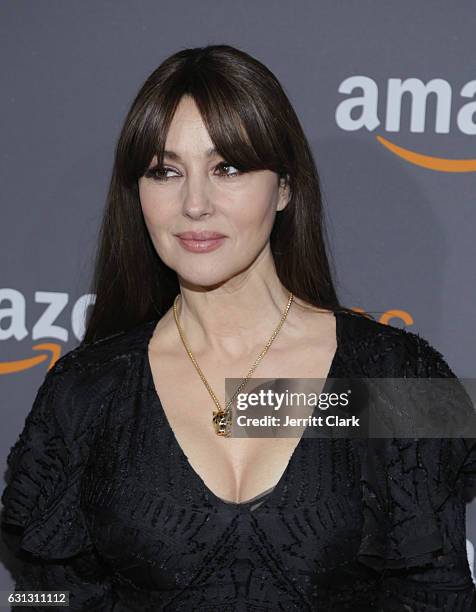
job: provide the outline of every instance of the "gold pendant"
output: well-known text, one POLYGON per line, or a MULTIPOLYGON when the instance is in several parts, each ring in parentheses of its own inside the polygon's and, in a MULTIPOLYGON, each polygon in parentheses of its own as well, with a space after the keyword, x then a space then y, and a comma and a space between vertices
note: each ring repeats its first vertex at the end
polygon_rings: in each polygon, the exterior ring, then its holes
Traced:
POLYGON ((230 423, 229 414, 221 409, 217 411, 213 411, 213 416, 212 421, 217 435, 227 437, 230 435, 229 428, 230 423))

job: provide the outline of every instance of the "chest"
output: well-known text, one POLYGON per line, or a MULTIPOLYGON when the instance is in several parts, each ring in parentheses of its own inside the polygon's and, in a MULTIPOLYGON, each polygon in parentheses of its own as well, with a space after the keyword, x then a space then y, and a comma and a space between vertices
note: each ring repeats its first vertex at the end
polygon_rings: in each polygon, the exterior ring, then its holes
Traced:
MULTIPOLYGON (((152 382, 163 412, 166 427, 170 428, 178 451, 184 455, 189 467, 213 495, 224 500, 241 503, 253 498, 276 485, 285 472, 301 438, 305 426, 286 431, 267 428, 263 430, 265 437, 221 437, 216 435, 212 423, 212 412, 218 408, 186 352, 181 355, 169 355, 157 350, 149 352, 148 357, 152 382)), ((252 391, 258 379, 300 379, 292 383, 293 390, 304 391, 307 384, 301 379, 312 379, 313 390, 319 392, 322 388, 331 368, 336 349, 335 345, 330 342, 320 347, 305 344, 285 353, 275 352, 260 363, 258 368, 243 390, 252 391)), ((201 370, 223 408, 225 403, 225 378, 233 378, 227 391, 233 390, 250 368, 251 363, 235 362, 232 367, 225 367, 211 357, 200 360, 201 370)), ((258 416, 257 411, 255 407, 253 416, 258 416)))
MULTIPOLYGON (((131 581, 143 588, 161 589, 161 596, 194 585, 202 595, 207 587, 215 595, 218 587, 226 589, 239 577, 252 591, 243 594, 243 600, 248 602, 252 595, 265 598, 271 594, 263 589, 268 584, 272 593, 286 597, 286 587, 281 594, 280 585, 286 585, 290 572, 297 576, 303 592, 333 568, 340 567, 356 554, 360 543, 362 523, 358 456, 349 440, 306 439, 302 441, 283 478, 266 502, 257 508, 228 504, 206 495, 198 480, 190 477, 182 457, 169 447, 169 434, 164 430, 158 438, 160 450, 153 448, 152 441, 157 439, 149 427, 161 421, 159 414, 143 420, 128 402, 129 412, 124 417, 124 423, 132 422, 134 427, 124 428, 116 479, 105 478, 92 465, 84 484, 84 506, 90 532, 98 550, 112 565, 118 578, 129 588, 131 581), (140 437, 142 444, 138 452, 136 434, 140 437)), ((94 452, 100 455, 109 451, 106 439, 94 452)), ((144 402, 150 399, 148 395, 143 395, 144 402)))

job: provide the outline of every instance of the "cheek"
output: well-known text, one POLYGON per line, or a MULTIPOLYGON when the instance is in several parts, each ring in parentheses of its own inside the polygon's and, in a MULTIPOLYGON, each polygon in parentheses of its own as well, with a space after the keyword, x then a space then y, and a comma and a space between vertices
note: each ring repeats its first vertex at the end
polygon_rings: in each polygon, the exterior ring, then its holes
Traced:
POLYGON ((171 225, 172 221, 171 209, 166 206, 164 202, 158 200, 157 196, 146 189, 140 190, 140 201, 145 223, 152 242, 156 251, 159 256, 167 265, 171 264, 168 254, 170 250, 170 238, 167 237, 168 229, 171 225))
POLYGON ((139 187, 139 194, 142 211, 145 219, 147 223, 152 222, 157 216, 160 209, 157 205, 156 200, 153 196, 152 192, 148 188, 139 187))
POLYGON ((248 201, 240 208, 240 214, 235 216, 236 227, 239 231, 239 235, 245 238, 258 235, 260 236, 269 234, 275 218, 275 208, 269 194, 264 194, 259 198, 255 193, 254 197, 250 197, 248 201))
POLYGON ((161 229, 166 229, 170 221, 171 212, 164 202, 159 199, 152 189, 140 188, 139 191, 141 207, 146 225, 147 226, 152 237, 159 235, 161 229))
MULTIPOLYGON (((261 243, 269 237, 274 221, 276 213, 275 199, 276 195, 269 185, 259 185, 255 183, 239 193, 215 195, 216 200, 214 213, 208 224, 211 227, 217 226, 229 234, 235 244, 256 243, 261 243)), ((170 239, 170 232, 177 227, 177 217, 178 204, 170 193, 167 198, 159 196, 154 188, 146 184, 139 185, 139 195, 145 222, 156 249, 162 257, 175 244, 170 239)))

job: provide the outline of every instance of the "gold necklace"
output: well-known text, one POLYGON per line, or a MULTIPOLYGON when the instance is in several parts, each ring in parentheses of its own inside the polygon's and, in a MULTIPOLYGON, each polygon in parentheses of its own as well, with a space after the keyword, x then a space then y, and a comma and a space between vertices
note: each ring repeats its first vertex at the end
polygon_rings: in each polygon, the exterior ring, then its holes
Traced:
POLYGON ((202 381, 206 387, 214 402, 218 410, 213 412, 212 422, 217 435, 226 437, 230 437, 231 415, 230 407, 235 398, 245 385, 268 350, 278 334, 287 316, 293 300, 293 295, 290 291, 288 302, 280 321, 263 350, 257 358, 248 373, 242 381, 235 392, 232 397, 227 403, 225 409, 223 410, 219 401, 208 382, 193 355, 186 341, 184 333, 179 323, 176 306, 178 299, 181 295, 180 292, 176 297, 173 304, 173 309, 174 317, 179 334, 186 350, 202 381))

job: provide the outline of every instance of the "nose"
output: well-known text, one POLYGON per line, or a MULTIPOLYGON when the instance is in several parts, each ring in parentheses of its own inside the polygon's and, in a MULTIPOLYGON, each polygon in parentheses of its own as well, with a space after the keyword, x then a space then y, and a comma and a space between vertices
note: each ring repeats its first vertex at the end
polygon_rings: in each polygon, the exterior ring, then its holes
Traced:
POLYGON ((213 206, 211 197, 212 193, 212 187, 207 176, 198 170, 194 172, 190 172, 187 179, 184 184, 183 211, 184 216, 193 219, 198 219, 213 213, 213 206))

